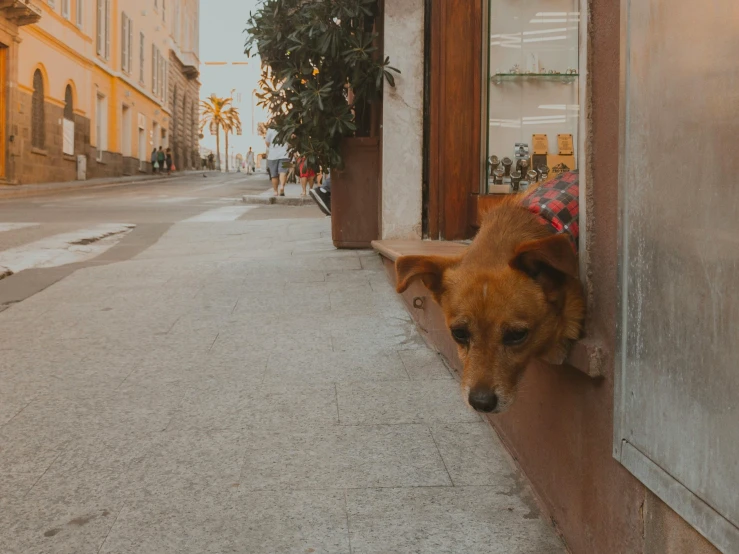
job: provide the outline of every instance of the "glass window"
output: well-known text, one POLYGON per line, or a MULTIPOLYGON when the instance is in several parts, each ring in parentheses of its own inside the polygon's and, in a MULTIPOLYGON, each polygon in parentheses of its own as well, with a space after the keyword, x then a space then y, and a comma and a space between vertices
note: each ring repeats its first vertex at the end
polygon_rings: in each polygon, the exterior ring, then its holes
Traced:
POLYGON ((487 112, 486 154, 483 193, 508 193, 523 190, 534 180, 541 180, 560 172, 576 169, 578 160, 579 96, 579 0, 488 0, 488 27, 486 34, 488 75, 486 80, 487 112))

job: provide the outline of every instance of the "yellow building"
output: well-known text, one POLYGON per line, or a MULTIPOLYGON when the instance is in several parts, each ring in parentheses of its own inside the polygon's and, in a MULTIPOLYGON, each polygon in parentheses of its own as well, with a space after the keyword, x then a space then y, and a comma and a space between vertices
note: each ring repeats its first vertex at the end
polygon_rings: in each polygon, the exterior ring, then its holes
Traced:
POLYGON ((198 0, 0 0, 0 6, 10 3, 11 8, 0 11, 0 63, 9 66, 4 94, 7 107, 2 127, 6 137, 0 176, 10 183, 32 183, 78 179, 78 170, 85 169, 85 178, 125 175, 151 171, 151 151, 161 146, 165 149, 176 142, 175 163, 184 169, 192 164, 191 153, 197 145, 198 55, 198 0), (34 23, 32 13, 14 31, 9 15, 19 8, 41 13, 34 23), (170 136, 175 128, 179 136, 170 136))

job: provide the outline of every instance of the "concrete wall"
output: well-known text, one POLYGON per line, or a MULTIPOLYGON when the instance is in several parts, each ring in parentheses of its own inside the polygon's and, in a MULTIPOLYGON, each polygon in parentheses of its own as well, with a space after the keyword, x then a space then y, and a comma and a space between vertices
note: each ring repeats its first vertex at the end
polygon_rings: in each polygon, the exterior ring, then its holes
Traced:
POLYGON ((424 0, 393 0, 385 3, 384 32, 384 50, 392 65, 400 70, 401 74, 396 77, 396 88, 385 85, 383 103, 382 197, 381 234, 383 239, 420 239, 422 231, 423 114, 424 60, 424 0))

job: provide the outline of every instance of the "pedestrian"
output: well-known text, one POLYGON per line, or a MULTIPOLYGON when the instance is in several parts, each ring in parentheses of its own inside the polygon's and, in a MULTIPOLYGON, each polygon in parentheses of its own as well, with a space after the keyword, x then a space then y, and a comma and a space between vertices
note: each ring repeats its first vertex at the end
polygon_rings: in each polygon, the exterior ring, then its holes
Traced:
POLYGON ((255 171, 254 153, 250 146, 246 156, 246 170, 247 174, 253 174, 255 171))
POLYGON ((304 156, 299 158, 298 163, 298 170, 302 191, 301 196, 305 197, 307 194, 307 187, 309 186, 311 191, 313 190, 316 174, 315 170, 308 165, 307 159, 304 156))
POLYGON ((214 168, 214 156, 212 152, 208 154, 208 169, 212 171, 214 168))
POLYGON ((323 184, 312 189, 311 189, 309 193, 311 197, 325 215, 330 216, 331 214, 331 179, 330 174, 327 174, 323 180, 323 184))
POLYGON ((166 156, 162 146, 160 146, 157 152, 157 162, 160 172, 163 172, 165 165, 166 156))
POLYGON ((288 153, 288 146, 283 144, 277 143, 277 130, 270 126, 266 134, 265 141, 268 148, 267 165, 275 196, 285 196, 285 186, 289 170, 288 165, 290 161, 288 153))
POLYGON ((159 168, 157 161, 157 152, 156 147, 152 150, 151 157, 152 171, 155 175, 156 174, 159 168))
POLYGON ((173 170, 173 158, 171 148, 167 148, 166 153, 165 163, 166 165, 168 175, 171 175, 171 171, 173 170))

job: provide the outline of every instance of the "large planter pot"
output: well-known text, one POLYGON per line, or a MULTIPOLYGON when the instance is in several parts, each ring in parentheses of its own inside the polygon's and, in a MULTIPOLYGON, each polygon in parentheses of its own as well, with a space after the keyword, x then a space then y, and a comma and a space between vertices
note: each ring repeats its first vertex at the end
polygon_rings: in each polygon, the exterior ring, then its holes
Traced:
POLYGON ((334 245, 338 248, 371 248, 371 241, 380 238, 380 138, 352 138, 344 140, 342 149, 345 165, 344 170, 332 170, 331 201, 332 237, 334 245))

